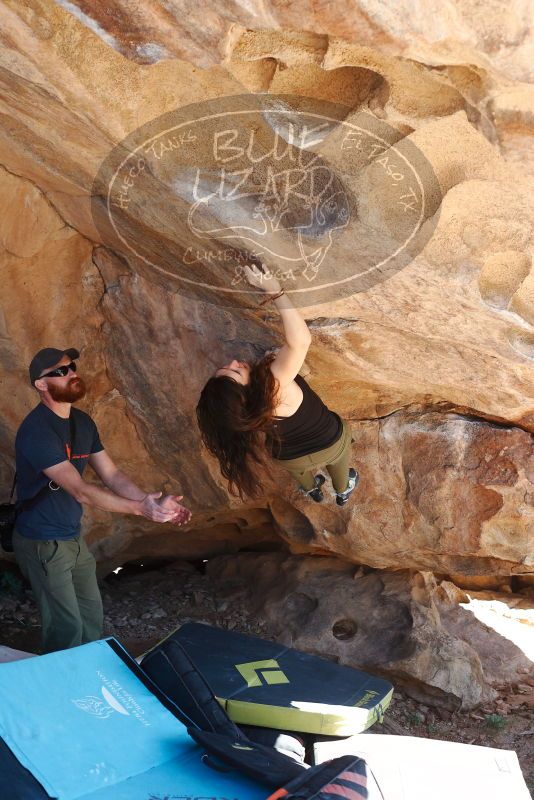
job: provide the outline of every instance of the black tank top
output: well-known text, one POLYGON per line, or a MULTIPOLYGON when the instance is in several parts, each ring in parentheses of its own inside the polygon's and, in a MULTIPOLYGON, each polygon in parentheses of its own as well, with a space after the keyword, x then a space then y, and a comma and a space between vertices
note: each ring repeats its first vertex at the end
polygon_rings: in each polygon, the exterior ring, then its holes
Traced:
POLYGON ((303 399, 297 410, 291 415, 287 417, 275 417, 275 430, 279 437, 279 441, 274 437, 268 436, 267 444, 274 458, 284 460, 292 459, 313 453, 331 446, 341 437, 343 428, 341 418, 334 412, 330 411, 318 396, 301 376, 297 375, 294 379, 303 391, 303 399))

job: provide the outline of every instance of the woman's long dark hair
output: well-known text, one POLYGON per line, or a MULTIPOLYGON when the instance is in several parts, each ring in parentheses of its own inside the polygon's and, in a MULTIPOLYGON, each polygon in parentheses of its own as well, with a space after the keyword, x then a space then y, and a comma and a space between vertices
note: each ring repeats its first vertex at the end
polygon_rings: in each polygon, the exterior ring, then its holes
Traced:
POLYGON ((244 500, 246 496, 253 498, 259 496, 262 490, 261 469, 266 467, 267 459, 265 443, 267 434, 276 438, 273 423, 273 419, 279 385, 271 370, 274 355, 270 354, 251 366, 249 383, 244 385, 226 376, 213 377, 208 380, 202 391, 196 410, 198 423, 205 446, 218 459, 222 475, 227 479, 230 493, 244 500))

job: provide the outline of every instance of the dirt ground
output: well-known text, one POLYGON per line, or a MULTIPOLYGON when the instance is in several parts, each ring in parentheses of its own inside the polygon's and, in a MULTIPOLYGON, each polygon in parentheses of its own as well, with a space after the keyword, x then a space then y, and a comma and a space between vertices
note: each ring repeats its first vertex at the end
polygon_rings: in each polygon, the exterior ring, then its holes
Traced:
MULTIPOLYGON (((243 596, 215 585, 203 573, 202 564, 192 565, 183 561, 157 568, 130 564, 116 574, 112 574, 101 582, 105 613, 105 633, 119 639, 134 656, 139 656, 185 621, 198 621, 241 632, 273 639, 264 621, 254 618, 244 605, 243 596)), ((502 691, 495 702, 471 712, 449 712, 416 702, 403 692, 396 690, 390 707, 381 726, 375 726, 377 732, 433 738, 513 750, 517 753, 529 789, 534 795, 534 686, 528 682, 502 691)), ((32 652, 39 652, 39 626, 37 613, 30 589, 23 584, 17 570, 0 573, 0 644, 32 652)))

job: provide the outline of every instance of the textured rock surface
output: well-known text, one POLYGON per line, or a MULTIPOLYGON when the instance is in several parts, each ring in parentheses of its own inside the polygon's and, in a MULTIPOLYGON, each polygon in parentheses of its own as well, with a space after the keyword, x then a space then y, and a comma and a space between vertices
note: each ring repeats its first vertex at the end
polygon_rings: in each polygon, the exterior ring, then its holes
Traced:
POLYGON ((423 11, 413 0, 402 0, 396 3, 380 3, 375 0, 356 0, 341 13, 335 6, 305 2, 286 4, 271 0, 256 6, 241 2, 188 8, 185 15, 183 4, 178 0, 154 2, 119 0, 104 3, 99 0, 78 0, 74 2, 59 0, 58 4, 70 9, 107 43, 138 63, 150 63, 172 57, 182 58, 203 67, 218 63, 225 52, 225 45, 234 38, 236 24, 253 29, 304 29, 321 35, 307 37, 310 42, 325 42, 326 34, 359 43, 364 42, 387 52, 425 61, 428 57, 437 63, 446 64, 472 60, 476 64, 490 64, 512 78, 527 81, 533 79, 532 66, 534 59, 532 23, 527 5, 520 2, 488 4, 456 0, 440 3, 435 0, 426 4, 423 11))
POLYGON ((361 494, 341 515, 331 502, 313 507, 295 492, 292 503, 280 498, 272 499, 270 506, 281 533, 296 551, 311 548, 328 550, 376 567, 389 568, 401 565, 467 575, 533 571, 532 533, 534 522, 532 503, 532 438, 525 431, 470 419, 454 414, 397 412, 377 421, 356 424, 353 428, 355 464, 361 475, 361 494))
POLYGON ((450 583, 439 585, 430 573, 374 572, 367 574, 332 558, 300 558, 269 554, 248 554, 214 559, 208 566, 208 574, 234 588, 246 586, 248 590, 247 601, 258 616, 265 619, 279 641, 303 650, 330 657, 341 663, 389 676, 398 687, 407 686, 409 693, 417 699, 452 709, 474 707, 495 697, 494 685, 524 680, 525 670, 534 676, 529 658, 512 642, 479 622, 470 612, 459 605, 468 597, 450 583))
MULTIPOLYGON (((2 310, 0 321, 0 482, 6 489, 11 477, 13 432, 36 398, 26 382, 26 363, 40 345, 81 346, 83 370, 91 387, 85 408, 92 413, 115 460, 147 487, 180 487, 196 514, 189 533, 160 531, 149 524, 96 512, 86 514, 86 529, 102 561, 111 566, 155 548, 160 556, 191 557, 273 545, 270 509, 283 537, 296 552, 326 550, 381 568, 414 568, 473 576, 532 572, 534 557, 534 313, 532 283, 532 164, 527 156, 533 122, 531 34, 519 3, 485 12, 482 5, 458 2, 427 8, 423 19, 406 4, 356 3, 342 18, 327 7, 265 5, 256 13, 238 5, 184 16, 178 3, 54 3, 50 0, 1 0, 0 5, 0 147, 2 310), (192 418, 199 389, 215 366, 230 356, 250 357, 277 342, 273 318, 244 309, 230 310, 178 295, 175 287, 102 238, 91 216, 90 192, 95 174, 110 149, 138 127, 177 107, 246 90, 295 93, 335 100, 389 122, 418 147, 430 161, 443 194, 434 233, 423 252, 391 279, 349 298, 304 309, 315 336, 307 367, 311 383, 330 405, 353 422, 354 460, 362 476, 357 505, 342 510, 303 503, 280 473, 274 473, 262 511, 229 500, 213 463, 203 455, 192 418), (285 26, 303 28, 310 32, 267 30, 285 26)), ((133 234, 138 243, 181 225, 169 215, 156 223, 147 214, 133 234)))

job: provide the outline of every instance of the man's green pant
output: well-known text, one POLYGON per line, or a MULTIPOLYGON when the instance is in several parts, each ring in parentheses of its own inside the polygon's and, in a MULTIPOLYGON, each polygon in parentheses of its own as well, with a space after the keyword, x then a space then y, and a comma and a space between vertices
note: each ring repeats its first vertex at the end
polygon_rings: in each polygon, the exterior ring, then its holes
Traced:
POLYGON ((13 536, 14 552, 21 571, 31 584, 41 616, 42 632, 42 648, 45 653, 73 647, 101 638, 103 629, 103 611, 101 597, 96 578, 96 563, 81 535, 67 540, 33 540, 23 536, 15 530, 13 536))

